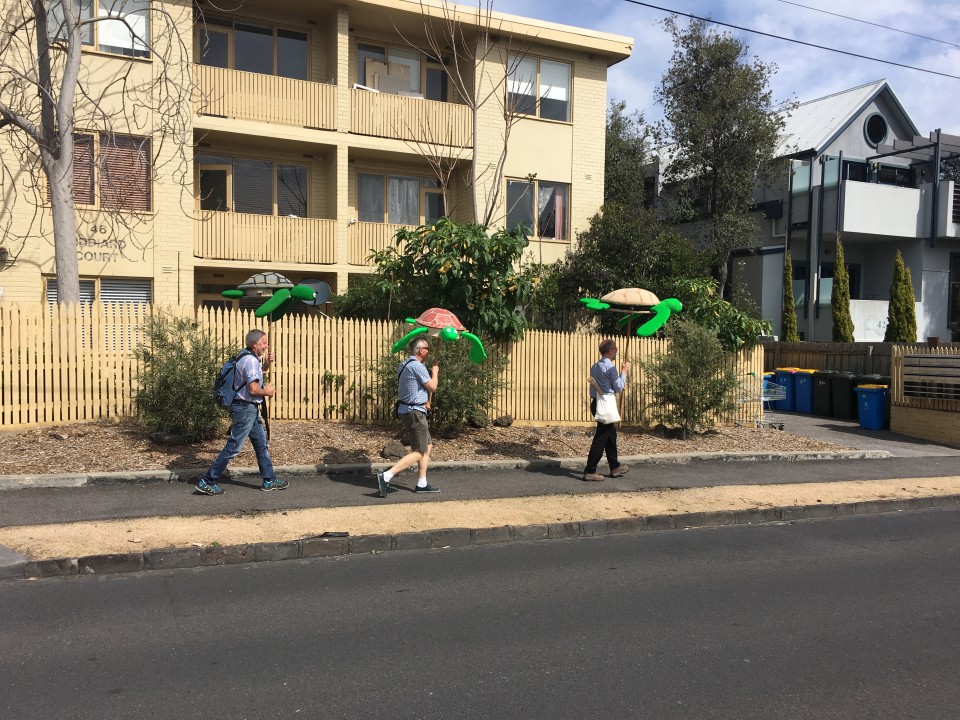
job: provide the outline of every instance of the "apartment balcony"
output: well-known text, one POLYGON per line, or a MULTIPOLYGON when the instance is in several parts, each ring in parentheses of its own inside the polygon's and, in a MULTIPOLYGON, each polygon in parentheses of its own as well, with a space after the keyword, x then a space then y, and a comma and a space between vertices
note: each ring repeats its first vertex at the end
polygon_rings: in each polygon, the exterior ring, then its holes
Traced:
POLYGON ((374 251, 379 251, 394 245, 394 239, 398 230, 415 228, 409 225, 367 222, 356 222, 350 226, 349 237, 350 254, 349 263, 355 265, 367 265, 369 255, 374 251))
POLYGON ((195 223, 194 255, 199 258, 217 260, 314 264, 333 264, 336 260, 336 220, 222 212, 208 212, 195 223))
POLYGON ((336 86, 281 77, 194 64, 194 70, 199 91, 194 103, 195 112, 200 115, 255 121, 315 129, 334 130, 336 126, 336 86))
POLYGON ((356 134, 405 140, 422 144, 431 148, 438 146, 461 147, 471 147, 473 140, 471 110, 467 105, 354 89, 351 92, 351 132, 356 134))

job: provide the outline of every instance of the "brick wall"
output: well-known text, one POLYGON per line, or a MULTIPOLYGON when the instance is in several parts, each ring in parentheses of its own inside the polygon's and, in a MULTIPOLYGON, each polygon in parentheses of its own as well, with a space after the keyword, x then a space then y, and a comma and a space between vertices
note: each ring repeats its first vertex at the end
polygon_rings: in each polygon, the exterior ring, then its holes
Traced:
POLYGON ((905 435, 941 443, 960 446, 960 412, 953 412, 912 408, 893 405, 891 409, 890 431, 905 435))

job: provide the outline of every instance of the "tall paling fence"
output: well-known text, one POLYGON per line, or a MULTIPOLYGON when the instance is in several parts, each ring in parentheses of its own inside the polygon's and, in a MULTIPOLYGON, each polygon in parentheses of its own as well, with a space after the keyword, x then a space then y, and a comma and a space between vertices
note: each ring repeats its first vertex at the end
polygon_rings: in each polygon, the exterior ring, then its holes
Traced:
POLYGON ((954 343, 946 346, 898 344, 893 347, 890 392, 892 406, 960 413, 960 344, 954 343))
MULTIPOLYGON (((100 304, 67 306, 40 304, 0 304, 0 428, 63 423, 134 415, 139 366, 134 351, 145 339, 144 328, 151 315, 160 312, 192 319, 223 343, 239 350, 249 328, 268 330, 276 360, 269 379, 279 390, 270 407, 275 419, 386 422, 392 414, 393 404, 378 395, 374 365, 410 327, 401 323, 328 318, 317 315, 289 315, 275 323, 255 318, 252 312, 176 305, 100 304)), ((528 331, 523 340, 495 351, 507 353, 509 362, 504 372, 505 385, 488 411, 491 416, 510 415, 519 423, 554 424, 590 424, 587 378, 591 364, 597 360, 600 335, 528 331)), ((668 351, 664 339, 620 338, 620 359, 629 358, 634 365, 620 408, 625 423, 648 424, 651 395, 642 378, 641 361, 668 351)), ((755 347, 736 356, 736 371, 743 376, 763 374, 763 349, 755 347)), ((758 414, 758 402, 741 404, 735 417, 719 418, 721 424, 752 420, 758 414)))

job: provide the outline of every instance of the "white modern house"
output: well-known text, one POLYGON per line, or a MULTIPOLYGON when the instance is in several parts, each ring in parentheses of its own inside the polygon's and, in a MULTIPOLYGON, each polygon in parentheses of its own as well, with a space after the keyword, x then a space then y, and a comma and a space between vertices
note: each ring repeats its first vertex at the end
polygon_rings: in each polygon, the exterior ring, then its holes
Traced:
POLYGON ((837 237, 842 240, 851 283, 851 305, 856 341, 882 341, 886 329, 888 300, 896 253, 899 249, 911 273, 917 305, 918 341, 935 336, 946 342, 959 319, 956 304, 960 288, 960 193, 955 182, 944 180, 932 170, 944 160, 960 156, 960 138, 935 131, 923 137, 885 79, 800 104, 787 119, 778 155, 789 159, 789 170, 779 182, 756 192, 756 207, 761 226, 761 246, 734 252, 729 271, 732 282, 747 290, 779 336, 781 330, 784 252, 790 251, 793 268, 793 293, 802 340, 830 340, 832 336, 831 295, 837 237))

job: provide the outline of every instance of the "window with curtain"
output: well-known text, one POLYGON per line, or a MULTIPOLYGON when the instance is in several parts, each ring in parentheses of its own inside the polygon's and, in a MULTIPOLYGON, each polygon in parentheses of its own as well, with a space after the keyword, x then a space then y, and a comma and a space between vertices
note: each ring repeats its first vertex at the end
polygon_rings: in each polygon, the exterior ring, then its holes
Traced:
POLYGON ((241 213, 273 215, 274 196, 273 180, 274 170, 273 163, 267 161, 235 158, 233 174, 233 191, 234 211, 241 213))
POLYGON ((570 120, 572 69, 571 64, 530 57, 511 55, 508 59, 507 101, 509 109, 514 113, 567 122, 570 120))
POLYGON ((385 177, 378 174, 358 173, 358 219, 362 222, 384 222, 385 212, 385 177))
POLYGON ((97 36, 97 46, 100 51, 136 57, 149 57, 150 29, 150 0, 89 0, 81 5, 82 12, 89 12, 92 17, 93 6, 96 5, 96 17, 100 20, 91 26, 97 36))
POLYGON ((429 178, 365 172, 358 172, 357 177, 357 188, 358 218, 361 222, 374 222, 418 226, 424 223, 434 222, 445 215, 445 211, 442 190, 435 178, 429 178))
POLYGON ((530 235, 544 239, 565 240, 569 239, 569 184, 536 180, 507 180, 507 227, 512 229, 518 225, 525 227, 530 235))
POLYGON ((420 182, 418 177, 388 176, 388 223, 395 224, 420 225, 419 195, 420 191, 420 182))

